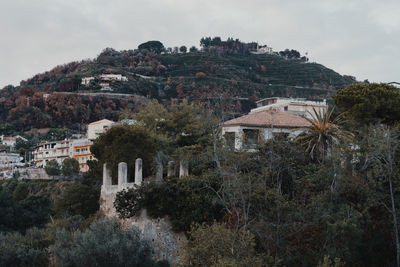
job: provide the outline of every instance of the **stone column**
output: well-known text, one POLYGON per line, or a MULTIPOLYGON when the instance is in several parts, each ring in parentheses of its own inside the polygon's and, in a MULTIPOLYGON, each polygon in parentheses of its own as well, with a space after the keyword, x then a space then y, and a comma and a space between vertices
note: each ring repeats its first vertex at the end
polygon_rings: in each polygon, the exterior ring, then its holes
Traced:
POLYGON ((136 159, 135 166, 135 184, 137 185, 141 185, 143 179, 142 174, 142 160, 143 159, 140 158, 136 159))
POLYGON ((110 169, 108 164, 106 163, 104 163, 103 166, 103 185, 104 187, 112 185, 111 174, 111 169, 110 169))
POLYGON ((162 181, 163 179, 163 165, 161 161, 157 161, 156 177, 157 182, 158 181, 162 181))
POLYGON ((120 162, 118 165, 118 185, 119 189, 123 189, 124 185, 127 184, 127 164, 124 162, 120 162))
POLYGON ((179 177, 184 176, 190 175, 189 174, 189 165, 187 161, 181 160, 180 163, 179 177))
POLYGON ((168 177, 176 175, 175 174, 175 162, 173 161, 169 161, 168 164, 168 168, 167 175, 168 177))

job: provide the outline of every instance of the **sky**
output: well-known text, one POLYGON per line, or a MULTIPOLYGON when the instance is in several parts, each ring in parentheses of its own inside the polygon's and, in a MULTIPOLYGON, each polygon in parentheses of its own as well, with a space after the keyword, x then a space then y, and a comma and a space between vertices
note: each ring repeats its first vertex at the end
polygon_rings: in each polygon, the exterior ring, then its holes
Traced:
POLYGON ((400 0, 250 0, 244 1, 230 0, 83 0, 0 0, 0 88, 8 84, 19 85, 20 81, 68 62, 96 57, 104 48, 111 47, 117 50, 135 49, 141 43, 151 40, 160 40, 166 47, 199 45, 199 40, 204 36, 220 36, 223 40, 229 37, 238 38, 245 42, 256 41, 260 44, 266 44, 278 52, 287 48, 298 50, 302 54, 308 53, 311 62, 317 62, 342 74, 352 75, 361 81, 367 79, 372 82, 383 82, 400 81, 400 0))

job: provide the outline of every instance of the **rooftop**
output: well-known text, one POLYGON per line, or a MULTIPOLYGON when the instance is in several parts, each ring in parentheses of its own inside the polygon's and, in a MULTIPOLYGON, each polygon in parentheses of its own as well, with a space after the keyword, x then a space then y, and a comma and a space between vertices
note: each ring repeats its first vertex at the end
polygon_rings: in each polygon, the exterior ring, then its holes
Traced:
POLYGON ((289 127, 305 127, 310 126, 310 122, 304 118, 300 116, 294 115, 286 112, 282 112, 273 110, 267 110, 259 112, 250 114, 227 121, 222 125, 227 126, 265 126, 272 125, 270 126, 289 127))

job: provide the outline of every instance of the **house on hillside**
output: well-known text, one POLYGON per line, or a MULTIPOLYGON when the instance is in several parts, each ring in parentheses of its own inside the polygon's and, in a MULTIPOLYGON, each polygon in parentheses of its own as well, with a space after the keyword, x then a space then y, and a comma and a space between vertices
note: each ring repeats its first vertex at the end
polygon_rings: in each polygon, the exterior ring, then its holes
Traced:
POLYGON ((87 138, 90 140, 94 140, 101 134, 105 132, 107 128, 115 123, 114 121, 104 119, 102 120, 96 121, 89 124, 88 125, 87 134, 87 138))
POLYGON ((310 126, 310 122, 304 118, 304 117, 286 112, 273 109, 269 109, 258 112, 254 112, 244 116, 224 122, 222 129, 222 133, 228 146, 236 150, 242 150, 242 149, 250 151, 255 149, 260 142, 279 136, 290 138, 295 138, 303 132, 306 127, 310 126))
POLYGON ((300 99, 291 98, 271 97, 273 98, 267 98, 260 100, 256 102, 257 108, 252 109, 249 114, 251 114, 267 110, 273 109, 277 111, 287 112, 288 113, 305 117, 312 118, 312 114, 314 114, 314 109, 319 113, 323 114, 327 111, 328 107, 325 99, 321 101, 300 99))
POLYGON ((9 137, 2 135, 1 134, 0 139, 2 144, 9 147, 14 148, 16 144, 17 139, 19 138, 26 142, 27 140, 27 139, 19 135, 15 136, 9 137))
POLYGON ((100 80, 105 81, 124 81, 124 82, 128 81, 127 77, 124 76, 120 74, 104 74, 100 75, 100 80))
POLYGON ((95 80, 95 77, 84 77, 83 79, 82 77, 81 84, 87 86, 88 86, 92 80, 95 80))
POLYGON ((269 47, 266 45, 261 46, 257 45, 257 49, 254 51, 249 51, 253 54, 272 54, 273 52, 273 51, 272 47, 269 47))
POLYGON ((87 161, 95 159, 93 155, 91 153, 90 148, 93 143, 93 142, 87 139, 82 139, 80 140, 75 140, 73 143, 73 149, 72 154, 73 152, 73 158, 75 158, 79 163, 79 168, 81 172, 86 172, 90 169, 89 168, 87 164, 87 161))
POLYGON ((42 143, 36 146, 35 150, 33 152, 34 159, 33 160, 35 166, 40 167, 45 167, 48 161, 52 160, 56 160, 58 164, 62 164, 63 160, 69 157, 72 157, 72 153, 73 141, 71 140, 64 140, 60 141, 51 141, 42 143))
POLYGON ((387 84, 397 87, 399 90, 400 88, 400 83, 398 82, 390 82, 387 84))

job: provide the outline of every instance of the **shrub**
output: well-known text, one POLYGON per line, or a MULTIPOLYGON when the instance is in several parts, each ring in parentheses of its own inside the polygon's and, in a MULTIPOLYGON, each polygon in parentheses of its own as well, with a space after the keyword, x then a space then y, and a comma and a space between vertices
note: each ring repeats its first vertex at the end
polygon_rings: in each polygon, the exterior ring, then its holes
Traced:
POLYGON ((112 266, 116 267, 121 266, 159 266, 151 257, 152 253, 149 243, 142 239, 138 230, 133 227, 123 230, 121 225, 117 220, 101 219, 92 224, 86 231, 82 232, 78 230, 71 235, 68 231, 64 230, 60 231, 56 234, 56 240, 54 245, 50 247, 50 251, 54 257, 57 266, 95 266, 99 267, 104 266, 112 266))
POLYGON ((99 208, 99 201, 100 193, 96 187, 78 182, 76 182, 66 189, 55 201, 55 211, 58 216, 71 215, 80 215, 86 218, 95 213, 99 208))
POLYGON ((48 175, 53 176, 59 175, 61 171, 61 167, 60 166, 56 160, 51 160, 49 161, 48 161, 45 167, 45 170, 48 175))
POLYGON ((79 172, 79 163, 76 159, 72 158, 66 158, 62 163, 62 174, 65 176, 71 177, 77 175, 79 172))
POLYGON ((222 218, 223 214, 223 207, 217 200, 215 196, 211 190, 207 189, 207 185, 198 177, 191 176, 187 176, 183 178, 169 178, 165 183, 159 184, 153 183, 145 184, 138 188, 132 188, 118 193, 115 200, 114 205, 121 218, 128 218, 133 216, 142 208, 146 208, 148 215, 154 218, 161 217, 168 215, 171 221, 173 230, 178 232, 183 231, 188 231, 192 223, 212 222, 222 218))
POLYGON ((232 267, 247 266, 255 267, 258 266, 265 266, 263 263, 265 259, 269 261, 273 261, 270 257, 257 255, 255 249, 255 240, 253 235, 249 232, 242 232, 244 231, 235 232, 227 227, 225 224, 215 223, 210 226, 204 224, 202 225, 193 226, 190 232, 190 238, 185 244, 185 254, 180 261, 181 266, 234 266, 232 267))
POLYGON ((45 240, 45 236, 42 231, 37 230, 36 228, 32 228, 24 235, 17 233, 9 233, 5 234, 0 232, 0 266, 24 266, 28 267, 41 266, 48 266, 48 257, 47 253, 46 248, 48 244, 45 240))

